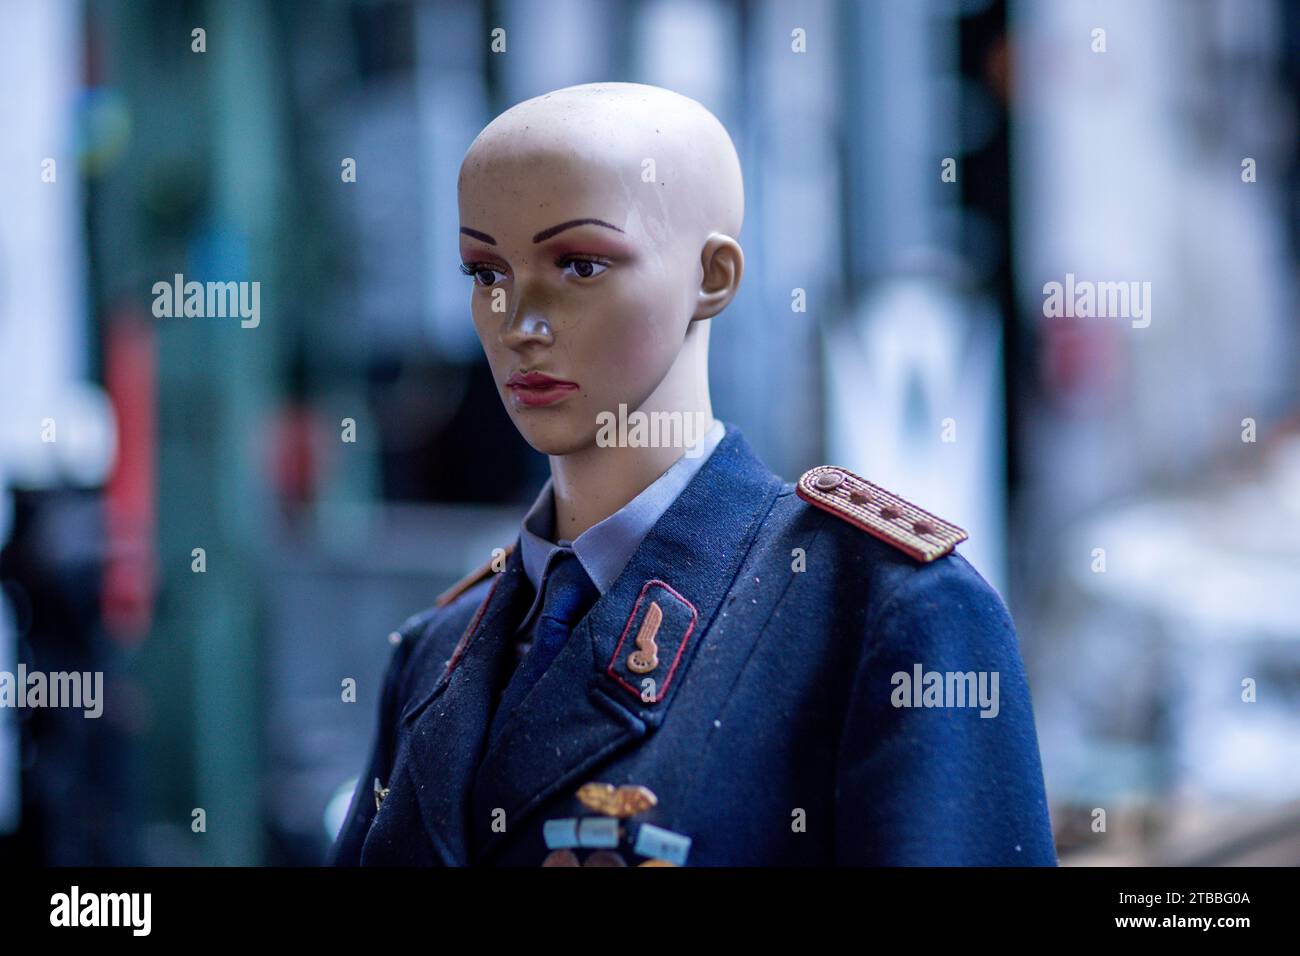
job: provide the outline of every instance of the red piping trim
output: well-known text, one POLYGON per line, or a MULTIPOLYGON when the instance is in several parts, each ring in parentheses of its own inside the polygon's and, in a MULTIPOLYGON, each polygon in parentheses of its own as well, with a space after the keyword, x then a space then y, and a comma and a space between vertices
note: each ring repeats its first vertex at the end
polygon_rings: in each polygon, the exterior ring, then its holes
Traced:
POLYGON ((484 600, 479 607, 466 630, 459 640, 448 663, 443 676, 447 679, 459 663, 468 645, 472 635, 479 625, 485 613, 500 582, 502 575, 498 573, 484 600))

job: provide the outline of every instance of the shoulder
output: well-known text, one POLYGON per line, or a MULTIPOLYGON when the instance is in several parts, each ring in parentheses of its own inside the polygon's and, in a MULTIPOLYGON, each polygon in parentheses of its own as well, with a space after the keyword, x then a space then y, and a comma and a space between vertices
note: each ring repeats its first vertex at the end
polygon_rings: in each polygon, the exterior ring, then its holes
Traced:
POLYGON ((892 575, 889 586, 884 590, 872 616, 872 639, 864 651, 869 656, 879 655, 888 647, 889 653, 917 660, 949 660, 965 669, 978 664, 990 668, 1020 666, 1018 642, 1011 616, 1001 596, 961 554, 953 553, 905 573, 892 575))
POLYGON ((807 543, 809 571, 824 570, 835 579, 833 590, 848 605, 853 607, 870 632, 910 627, 920 620, 958 622, 978 617, 999 627, 1010 622, 1004 601, 965 558, 953 549, 969 536, 961 527, 890 490, 839 466, 823 465, 807 470, 798 481, 783 487, 774 532, 785 546, 807 543))
MULTIPOLYGON (((911 674, 984 674, 1007 695, 1007 713, 1020 713, 1029 693, 1015 624, 1002 597, 954 547, 968 536, 960 527, 842 468, 820 466, 805 473, 793 488, 802 508, 791 525, 801 527, 820 555, 816 567, 827 572, 817 594, 832 609, 845 663, 858 682, 856 691, 888 700, 896 677, 911 674)), ((815 570, 811 552, 807 570, 815 570)))
POLYGON ((465 575, 438 595, 431 606, 409 617, 390 637, 390 641, 419 646, 436 641, 437 633, 449 623, 467 622, 486 598, 497 576, 515 549, 515 543, 495 549, 489 559, 465 575))
MULTIPOLYGON (((389 663, 386 684, 395 701, 399 702, 432 686, 439 679, 455 652, 458 643, 487 597, 496 578, 493 559, 472 571, 440 594, 431 605, 411 615, 387 636, 393 648, 389 663)), ((507 557, 512 549, 512 545, 501 549, 507 557)))
POLYGON ((962 528, 891 491, 839 466, 821 465, 806 471, 797 482, 784 482, 766 522, 762 537, 782 543, 803 542, 832 553, 839 579, 849 576, 860 581, 864 573, 874 579, 882 574, 891 580, 905 577, 954 553, 953 549, 969 536, 962 528))

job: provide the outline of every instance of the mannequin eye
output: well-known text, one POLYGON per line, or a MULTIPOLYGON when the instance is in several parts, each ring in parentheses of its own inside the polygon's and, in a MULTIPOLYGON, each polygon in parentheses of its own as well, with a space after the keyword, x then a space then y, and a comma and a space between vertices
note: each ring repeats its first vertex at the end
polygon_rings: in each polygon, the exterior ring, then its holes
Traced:
POLYGON ((589 279, 601 274, 609 268, 609 263, 595 259, 570 256, 565 256, 557 260, 556 265, 566 270, 566 273, 580 279, 589 279))
POLYGON ((488 287, 497 281, 495 277, 499 274, 505 276, 499 270, 480 264, 471 264, 461 263, 460 270, 463 274, 473 277, 477 286, 488 287))

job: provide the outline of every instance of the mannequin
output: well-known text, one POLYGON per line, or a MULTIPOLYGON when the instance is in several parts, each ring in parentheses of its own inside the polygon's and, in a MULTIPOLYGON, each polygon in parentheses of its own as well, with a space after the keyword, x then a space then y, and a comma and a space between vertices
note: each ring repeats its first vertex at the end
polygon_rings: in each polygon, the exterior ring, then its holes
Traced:
POLYGON ((732 302, 743 274, 741 169, 729 135, 702 105, 671 91, 636 84, 604 83, 565 88, 521 103, 492 120, 466 152, 459 179, 462 268, 471 279, 471 314, 505 407, 530 446, 549 457, 551 478, 523 522, 518 540, 400 627, 379 702, 376 741, 330 858, 339 865, 1056 865, 1027 683, 1012 624, 1000 597, 953 548, 966 537, 961 529, 844 469, 822 465, 787 484, 759 461, 735 427, 714 420, 707 373, 709 322, 732 302), (709 433, 667 442, 609 441, 601 422, 624 410, 701 422, 709 433))

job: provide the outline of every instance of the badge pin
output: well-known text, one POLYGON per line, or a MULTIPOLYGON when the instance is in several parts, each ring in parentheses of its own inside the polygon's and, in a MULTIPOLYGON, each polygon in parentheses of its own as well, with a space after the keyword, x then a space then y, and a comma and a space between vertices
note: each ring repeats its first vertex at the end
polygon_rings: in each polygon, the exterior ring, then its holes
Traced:
POLYGON ((639 828, 634 848, 636 854, 664 862, 654 865, 666 865, 683 866, 689 854, 692 841, 690 837, 644 822, 639 828))
POLYGON ((562 818, 545 821, 543 828, 543 835, 547 848, 552 850, 572 848, 580 845, 577 818, 562 818))
POLYGON ((654 793, 644 786, 634 785, 625 785, 617 787, 607 783, 593 782, 583 785, 577 792, 577 797, 582 804, 588 808, 609 817, 626 818, 641 813, 657 804, 658 800, 654 793))
POLYGON ((383 787, 378 777, 374 778, 373 787, 376 811, 378 811, 383 801, 390 792, 389 788, 383 787))
POLYGON ((579 801, 599 816, 559 818, 545 821, 542 835, 549 851, 542 866, 580 866, 620 867, 628 865, 618 848, 629 849, 630 829, 635 828, 636 837, 631 849, 636 855, 649 858, 637 866, 675 867, 684 866, 692 843, 690 837, 647 823, 622 825, 624 821, 657 805, 659 800, 649 788, 639 785, 614 785, 601 782, 588 782, 575 793, 579 801), (575 851, 580 848, 592 850, 582 862, 575 851))
POLYGON ((618 820, 612 817, 587 817, 579 820, 577 833, 579 845, 583 847, 612 848, 619 846, 620 831, 618 820))

